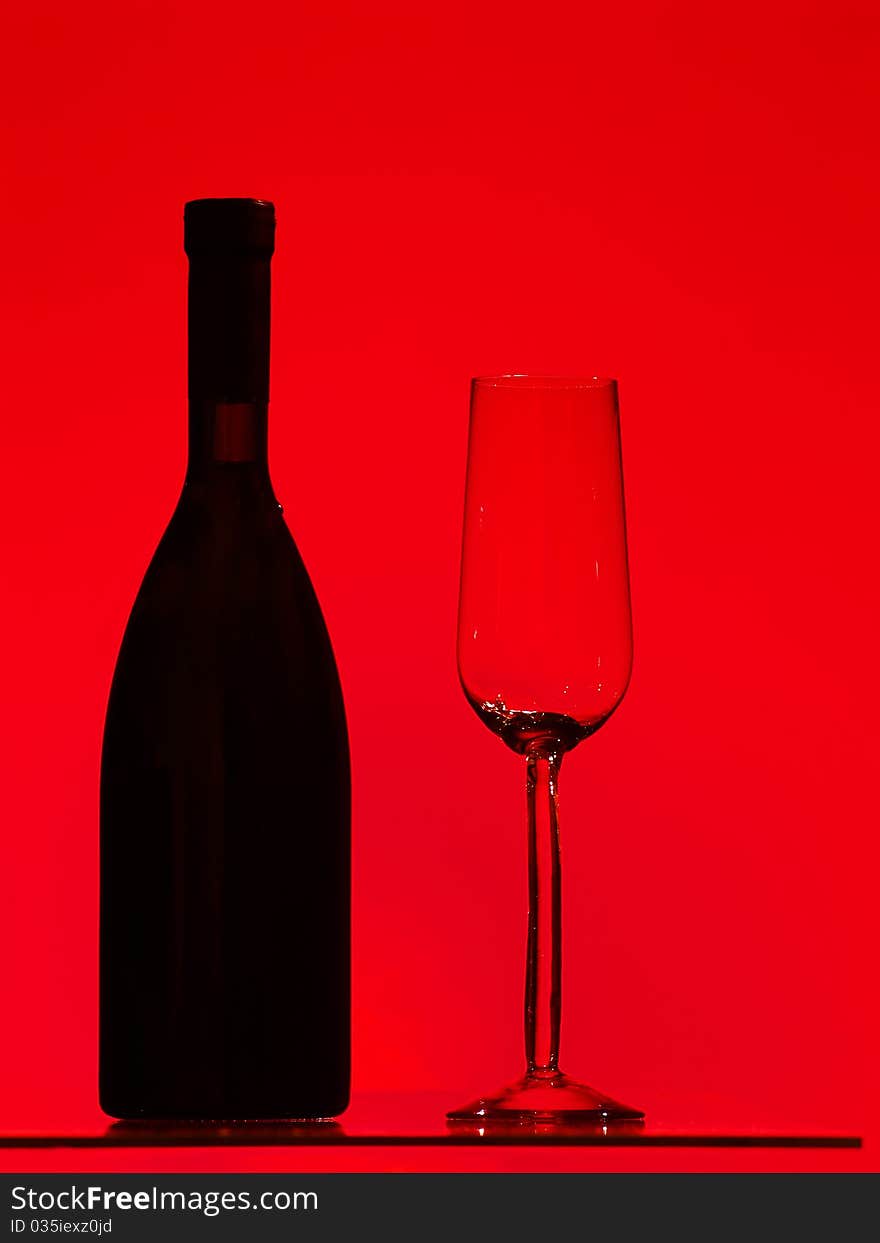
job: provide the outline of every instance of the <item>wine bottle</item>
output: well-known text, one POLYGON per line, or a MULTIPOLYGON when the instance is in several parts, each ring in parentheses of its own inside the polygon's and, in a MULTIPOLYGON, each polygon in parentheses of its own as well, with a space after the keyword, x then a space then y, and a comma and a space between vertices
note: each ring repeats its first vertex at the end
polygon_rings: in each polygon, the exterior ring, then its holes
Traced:
POLYGON ((276 215, 272 203, 248 199, 205 199, 185 204, 184 244, 189 260, 189 457, 181 496, 140 587, 121 645, 107 708, 101 769, 100 1004, 100 1102, 106 1112, 118 1118, 176 1117, 194 1119, 332 1117, 346 1108, 349 1085, 350 776, 347 731, 337 668, 320 607, 271 485, 267 461, 270 289, 276 215))

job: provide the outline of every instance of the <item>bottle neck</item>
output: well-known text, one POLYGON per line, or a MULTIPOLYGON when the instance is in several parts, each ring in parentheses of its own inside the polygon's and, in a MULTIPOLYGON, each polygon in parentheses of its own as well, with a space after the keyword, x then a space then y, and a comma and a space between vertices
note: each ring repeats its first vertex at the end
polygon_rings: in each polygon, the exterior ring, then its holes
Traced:
POLYGON ((187 481, 206 481, 221 474, 250 478, 269 483, 267 445, 267 402, 230 402, 191 398, 189 406, 189 446, 187 472, 187 481))
POLYGON ((230 253, 195 253, 190 256, 188 291, 188 387, 190 402, 236 405, 266 405, 269 399, 270 293, 270 255, 234 251, 230 253))
POLYGON ((267 442, 267 414, 269 395, 270 287, 270 253, 241 250, 210 250, 190 253, 188 296, 189 455, 187 477, 190 482, 246 480, 268 485, 267 442))

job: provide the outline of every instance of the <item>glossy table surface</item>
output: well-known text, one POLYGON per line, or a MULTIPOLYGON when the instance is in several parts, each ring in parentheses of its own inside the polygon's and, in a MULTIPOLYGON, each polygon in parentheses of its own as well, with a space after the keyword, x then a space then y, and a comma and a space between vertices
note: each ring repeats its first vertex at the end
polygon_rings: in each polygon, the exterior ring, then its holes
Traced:
POLYGON ((859 1148, 862 1141, 856 1129, 830 1123, 807 1125, 737 1110, 737 1116, 712 1116, 691 1110, 688 1116, 649 1112, 645 1122, 601 1125, 504 1124, 447 1122, 446 1110, 460 1102, 448 1094, 371 1093, 355 1095, 347 1112, 337 1121, 311 1122, 284 1121, 268 1122, 231 1121, 190 1123, 173 1121, 115 1122, 96 1110, 93 1116, 73 1119, 4 1120, 0 1126, 0 1148, 282 1147, 397 1146, 459 1147, 466 1146, 507 1146, 671 1148, 859 1148))

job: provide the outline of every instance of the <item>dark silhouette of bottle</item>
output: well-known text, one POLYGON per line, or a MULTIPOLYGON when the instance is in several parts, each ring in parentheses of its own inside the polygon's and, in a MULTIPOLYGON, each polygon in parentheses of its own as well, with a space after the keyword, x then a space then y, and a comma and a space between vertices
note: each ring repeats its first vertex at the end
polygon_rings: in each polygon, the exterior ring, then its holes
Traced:
POLYGON ((185 248, 189 258, 189 461, 182 494, 137 596, 119 653, 106 717, 101 778, 100 1095, 103 1109, 115 1117, 252 1118, 330 1117, 346 1108, 349 1088, 349 987, 350 777, 345 713, 334 657, 317 599, 273 493, 267 463, 270 279, 275 224, 273 204, 247 198, 191 201, 185 208, 185 248))

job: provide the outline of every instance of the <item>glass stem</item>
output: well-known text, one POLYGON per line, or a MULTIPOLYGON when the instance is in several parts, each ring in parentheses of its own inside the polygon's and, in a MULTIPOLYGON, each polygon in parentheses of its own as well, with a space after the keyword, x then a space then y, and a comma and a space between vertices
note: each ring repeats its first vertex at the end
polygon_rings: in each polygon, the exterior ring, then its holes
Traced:
POLYGON ((561 755, 545 745, 527 752, 527 764, 529 907, 525 1007, 525 1041, 528 1074, 557 1072, 561 1006, 561 872, 558 818, 557 787, 561 755))

